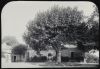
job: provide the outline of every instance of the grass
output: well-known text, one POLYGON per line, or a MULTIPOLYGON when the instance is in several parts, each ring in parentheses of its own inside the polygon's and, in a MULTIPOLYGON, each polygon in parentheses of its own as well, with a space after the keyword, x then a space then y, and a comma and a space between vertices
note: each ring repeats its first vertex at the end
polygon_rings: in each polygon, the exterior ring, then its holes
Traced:
POLYGON ((57 64, 59 63, 53 62, 15 62, 13 63, 4 63, 2 64, 3 68, 51 68, 62 67, 66 68, 64 67, 68 68, 66 67, 70 68, 69 67, 71 68, 72 67, 95 67, 99 65, 97 64, 86 63, 88 64, 84 63, 74 62, 64 62, 57 64))
POLYGON ((52 67, 95 67, 99 65, 97 64, 88 64, 90 63, 87 64, 74 62, 65 62, 61 63, 57 64, 59 63, 45 62, 47 63, 41 64, 39 65, 42 66, 49 67, 47 66, 52 67))

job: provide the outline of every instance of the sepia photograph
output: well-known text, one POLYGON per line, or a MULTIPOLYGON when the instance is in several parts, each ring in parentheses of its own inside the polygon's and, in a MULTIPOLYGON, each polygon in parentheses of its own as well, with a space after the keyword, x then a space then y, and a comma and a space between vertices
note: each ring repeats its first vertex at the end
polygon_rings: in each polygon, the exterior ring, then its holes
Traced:
POLYGON ((67 68, 71 68, 80 67, 78 68, 85 67, 98 67, 99 65, 99 11, 97 6, 93 2, 85 1, 11 1, 6 4, 3 8, 1 12, 1 68, 62 68, 62 67, 67 68))

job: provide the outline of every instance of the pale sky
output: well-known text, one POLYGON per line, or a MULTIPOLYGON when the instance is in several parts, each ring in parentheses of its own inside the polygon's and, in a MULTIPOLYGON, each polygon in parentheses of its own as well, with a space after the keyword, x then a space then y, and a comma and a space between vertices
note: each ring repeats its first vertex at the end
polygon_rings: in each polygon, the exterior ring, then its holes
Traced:
POLYGON ((66 7, 68 7, 68 6, 73 8, 74 7, 78 7, 78 10, 82 10, 84 14, 84 15, 88 16, 92 14, 91 13, 95 10, 94 9, 93 7, 94 3, 86 1, 81 2, 83 1, 78 2, 77 0, 77 2, 65 1, 13 1, 8 3, 3 7, 3 9, 1 15, 2 34, 2 38, 5 36, 15 36, 18 40, 20 43, 24 43, 22 37, 23 33, 25 32, 26 26, 26 25, 29 21, 34 20, 34 18, 36 14, 36 13, 40 11, 40 12, 45 11, 51 7, 55 5, 66 7))

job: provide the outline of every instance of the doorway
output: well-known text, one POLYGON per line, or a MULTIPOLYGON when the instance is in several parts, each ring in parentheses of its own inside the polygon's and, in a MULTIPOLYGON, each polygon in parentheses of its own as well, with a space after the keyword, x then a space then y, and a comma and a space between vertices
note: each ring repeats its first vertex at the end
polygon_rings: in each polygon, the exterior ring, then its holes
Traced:
POLYGON ((14 56, 14 62, 16 62, 16 56, 14 56))
POLYGON ((75 58, 74 57, 75 52, 71 52, 71 58, 75 58))

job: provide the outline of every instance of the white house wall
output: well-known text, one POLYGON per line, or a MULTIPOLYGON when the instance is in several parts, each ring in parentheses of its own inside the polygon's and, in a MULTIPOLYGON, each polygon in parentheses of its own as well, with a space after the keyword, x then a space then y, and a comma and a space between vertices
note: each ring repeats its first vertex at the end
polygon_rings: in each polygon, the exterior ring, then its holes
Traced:
POLYGON ((51 53, 53 57, 54 55, 55 57, 56 53, 54 50, 49 50, 47 51, 41 51, 40 53, 44 55, 44 56, 48 56, 48 53, 51 53))
POLYGON ((29 59, 30 57, 34 57, 36 55, 36 51, 32 50, 28 50, 29 55, 29 59))
POLYGON ((71 57, 71 52, 83 53, 81 51, 76 48, 69 48, 61 51, 62 54, 60 55, 67 57, 65 56, 70 57, 71 57))

